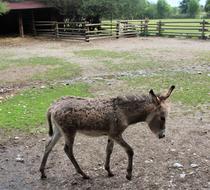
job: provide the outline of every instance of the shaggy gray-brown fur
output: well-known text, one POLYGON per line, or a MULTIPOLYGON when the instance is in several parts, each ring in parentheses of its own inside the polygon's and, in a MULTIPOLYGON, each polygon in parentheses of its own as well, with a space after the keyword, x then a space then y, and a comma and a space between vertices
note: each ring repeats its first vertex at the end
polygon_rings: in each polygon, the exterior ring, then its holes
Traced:
POLYGON ((106 99, 94 99, 84 98, 68 97, 64 97, 59 100, 50 107, 49 111, 52 115, 57 124, 61 127, 63 132, 68 132, 74 130, 94 136, 101 135, 109 135, 114 129, 116 133, 120 133, 130 124, 136 123, 141 121, 145 121, 146 117, 148 114, 145 108, 148 104, 152 104, 152 98, 149 96, 127 96, 121 97, 106 99), (117 127, 117 125, 123 125, 123 128, 117 127))
POLYGON ((132 176, 133 149, 125 141, 122 136, 122 134, 129 125, 139 122, 146 121, 152 132, 156 134, 159 138, 163 138, 165 135, 165 124, 167 113, 167 106, 165 100, 168 98, 175 87, 172 85, 167 94, 162 96, 156 96, 152 89, 148 95, 136 96, 120 96, 115 98, 99 99, 82 98, 72 97, 64 97, 60 99, 51 106, 48 111, 47 116, 49 124, 49 133, 52 137, 48 144, 47 144, 40 168, 41 176, 43 178, 47 178, 44 171, 48 156, 52 149, 63 134, 65 141, 64 150, 74 166, 78 173, 82 175, 84 179, 90 178, 82 171, 75 158, 73 152, 73 145, 76 133, 79 132, 91 136, 95 136, 108 135, 108 141, 106 149, 106 157, 105 168, 108 172, 108 176, 114 176, 110 168, 110 158, 113 148, 115 142, 124 148, 128 156, 128 163, 126 179, 130 180, 132 176))

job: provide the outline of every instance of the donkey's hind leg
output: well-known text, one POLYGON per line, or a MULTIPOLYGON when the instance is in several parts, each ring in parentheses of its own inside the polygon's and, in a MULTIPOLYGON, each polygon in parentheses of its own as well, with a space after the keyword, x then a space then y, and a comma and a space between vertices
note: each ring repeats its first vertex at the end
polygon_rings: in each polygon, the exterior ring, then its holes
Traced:
POLYGON ((44 172, 45 168, 45 167, 49 154, 55 145, 58 141, 60 139, 61 135, 60 131, 59 131, 55 126, 53 131, 54 133, 52 137, 49 141, 45 148, 44 156, 43 156, 40 168, 41 175, 41 179, 42 179, 46 178, 45 171, 44 172))
POLYGON ((82 170, 76 160, 73 153, 73 146, 76 133, 77 132, 73 132, 73 133, 66 135, 65 136, 65 143, 64 150, 68 157, 71 161, 75 168, 78 173, 82 175, 83 179, 89 179, 89 175, 88 177, 82 170))
POLYGON ((110 159, 113 149, 114 145, 114 141, 113 140, 109 138, 107 143, 106 152, 106 157, 105 166, 105 170, 107 170, 108 174, 109 177, 115 176, 114 175, 110 169, 110 159))

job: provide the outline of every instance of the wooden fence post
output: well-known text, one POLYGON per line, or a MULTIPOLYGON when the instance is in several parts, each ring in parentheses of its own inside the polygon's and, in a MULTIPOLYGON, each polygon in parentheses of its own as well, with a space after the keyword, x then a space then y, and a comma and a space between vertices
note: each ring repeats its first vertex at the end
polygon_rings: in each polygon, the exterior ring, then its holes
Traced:
POLYGON ((148 21, 149 23, 148 19, 145 19, 144 26, 144 36, 147 36, 148 34, 148 21))
POLYGON ((143 35, 143 20, 141 20, 140 23, 140 35, 143 35))
POLYGON ((201 30, 202 32, 201 37, 202 39, 206 39, 205 33, 206 29, 205 27, 206 21, 204 19, 201 24, 202 24, 202 29, 201 30))
POLYGON ((20 37, 24 37, 24 33, 23 22, 22 12, 19 12, 18 18, 19 26, 19 31, 20 37))
POLYGON ((91 41, 89 39, 89 26, 87 26, 88 22, 86 22, 85 25, 85 41, 87 42, 91 41))
POLYGON ((118 39, 119 38, 120 26, 120 21, 117 21, 116 26, 116 38, 118 39))
POLYGON ((158 26, 157 25, 158 34, 157 32, 158 36, 161 36, 162 24, 161 19, 157 24, 158 26))
POLYGON ((55 34, 56 38, 59 38, 59 31, 58 22, 56 20, 55 25, 55 34))
POLYGON ((34 16, 34 12, 33 9, 31 13, 32 15, 32 27, 33 35, 36 36, 37 35, 36 28, 35 20, 34 16))

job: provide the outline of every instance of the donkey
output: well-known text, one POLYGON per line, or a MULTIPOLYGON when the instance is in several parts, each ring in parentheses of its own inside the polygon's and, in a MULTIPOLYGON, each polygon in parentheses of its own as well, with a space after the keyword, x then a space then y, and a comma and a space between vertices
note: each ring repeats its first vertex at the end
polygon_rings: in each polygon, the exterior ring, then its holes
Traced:
POLYGON ((146 121, 152 132, 160 139, 165 137, 165 124, 168 110, 167 102, 165 101, 171 94, 175 87, 176 86, 171 86, 167 93, 163 95, 157 95, 150 89, 149 95, 133 96, 119 96, 115 98, 99 99, 94 99, 71 97, 63 97, 53 104, 49 109, 47 113, 47 117, 49 125, 49 135, 51 138, 47 145, 46 144, 44 155, 41 163, 40 170, 42 179, 46 178, 45 171, 45 167, 49 154, 62 135, 64 136, 65 140, 64 150, 74 166, 77 172, 85 179, 89 179, 89 176, 84 173, 78 164, 73 153, 73 146, 76 133, 79 132, 91 136, 100 136, 104 135, 108 136, 108 141, 106 149, 106 153, 105 170, 107 170, 109 178, 110 177, 114 176, 110 168, 110 159, 113 149, 114 141, 124 148, 127 154, 128 158, 127 174, 126 177, 130 181, 132 177, 132 165, 134 152, 130 145, 123 139, 122 134, 129 125, 146 121))

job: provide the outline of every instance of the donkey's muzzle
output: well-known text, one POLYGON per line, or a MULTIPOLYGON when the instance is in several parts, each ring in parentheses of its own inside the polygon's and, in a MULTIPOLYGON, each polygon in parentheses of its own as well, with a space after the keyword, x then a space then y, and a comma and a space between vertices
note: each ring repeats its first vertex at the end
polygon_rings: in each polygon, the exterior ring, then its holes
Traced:
POLYGON ((160 132, 159 137, 159 139, 161 139, 165 137, 165 131, 161 131, 163 132, 160 132))

